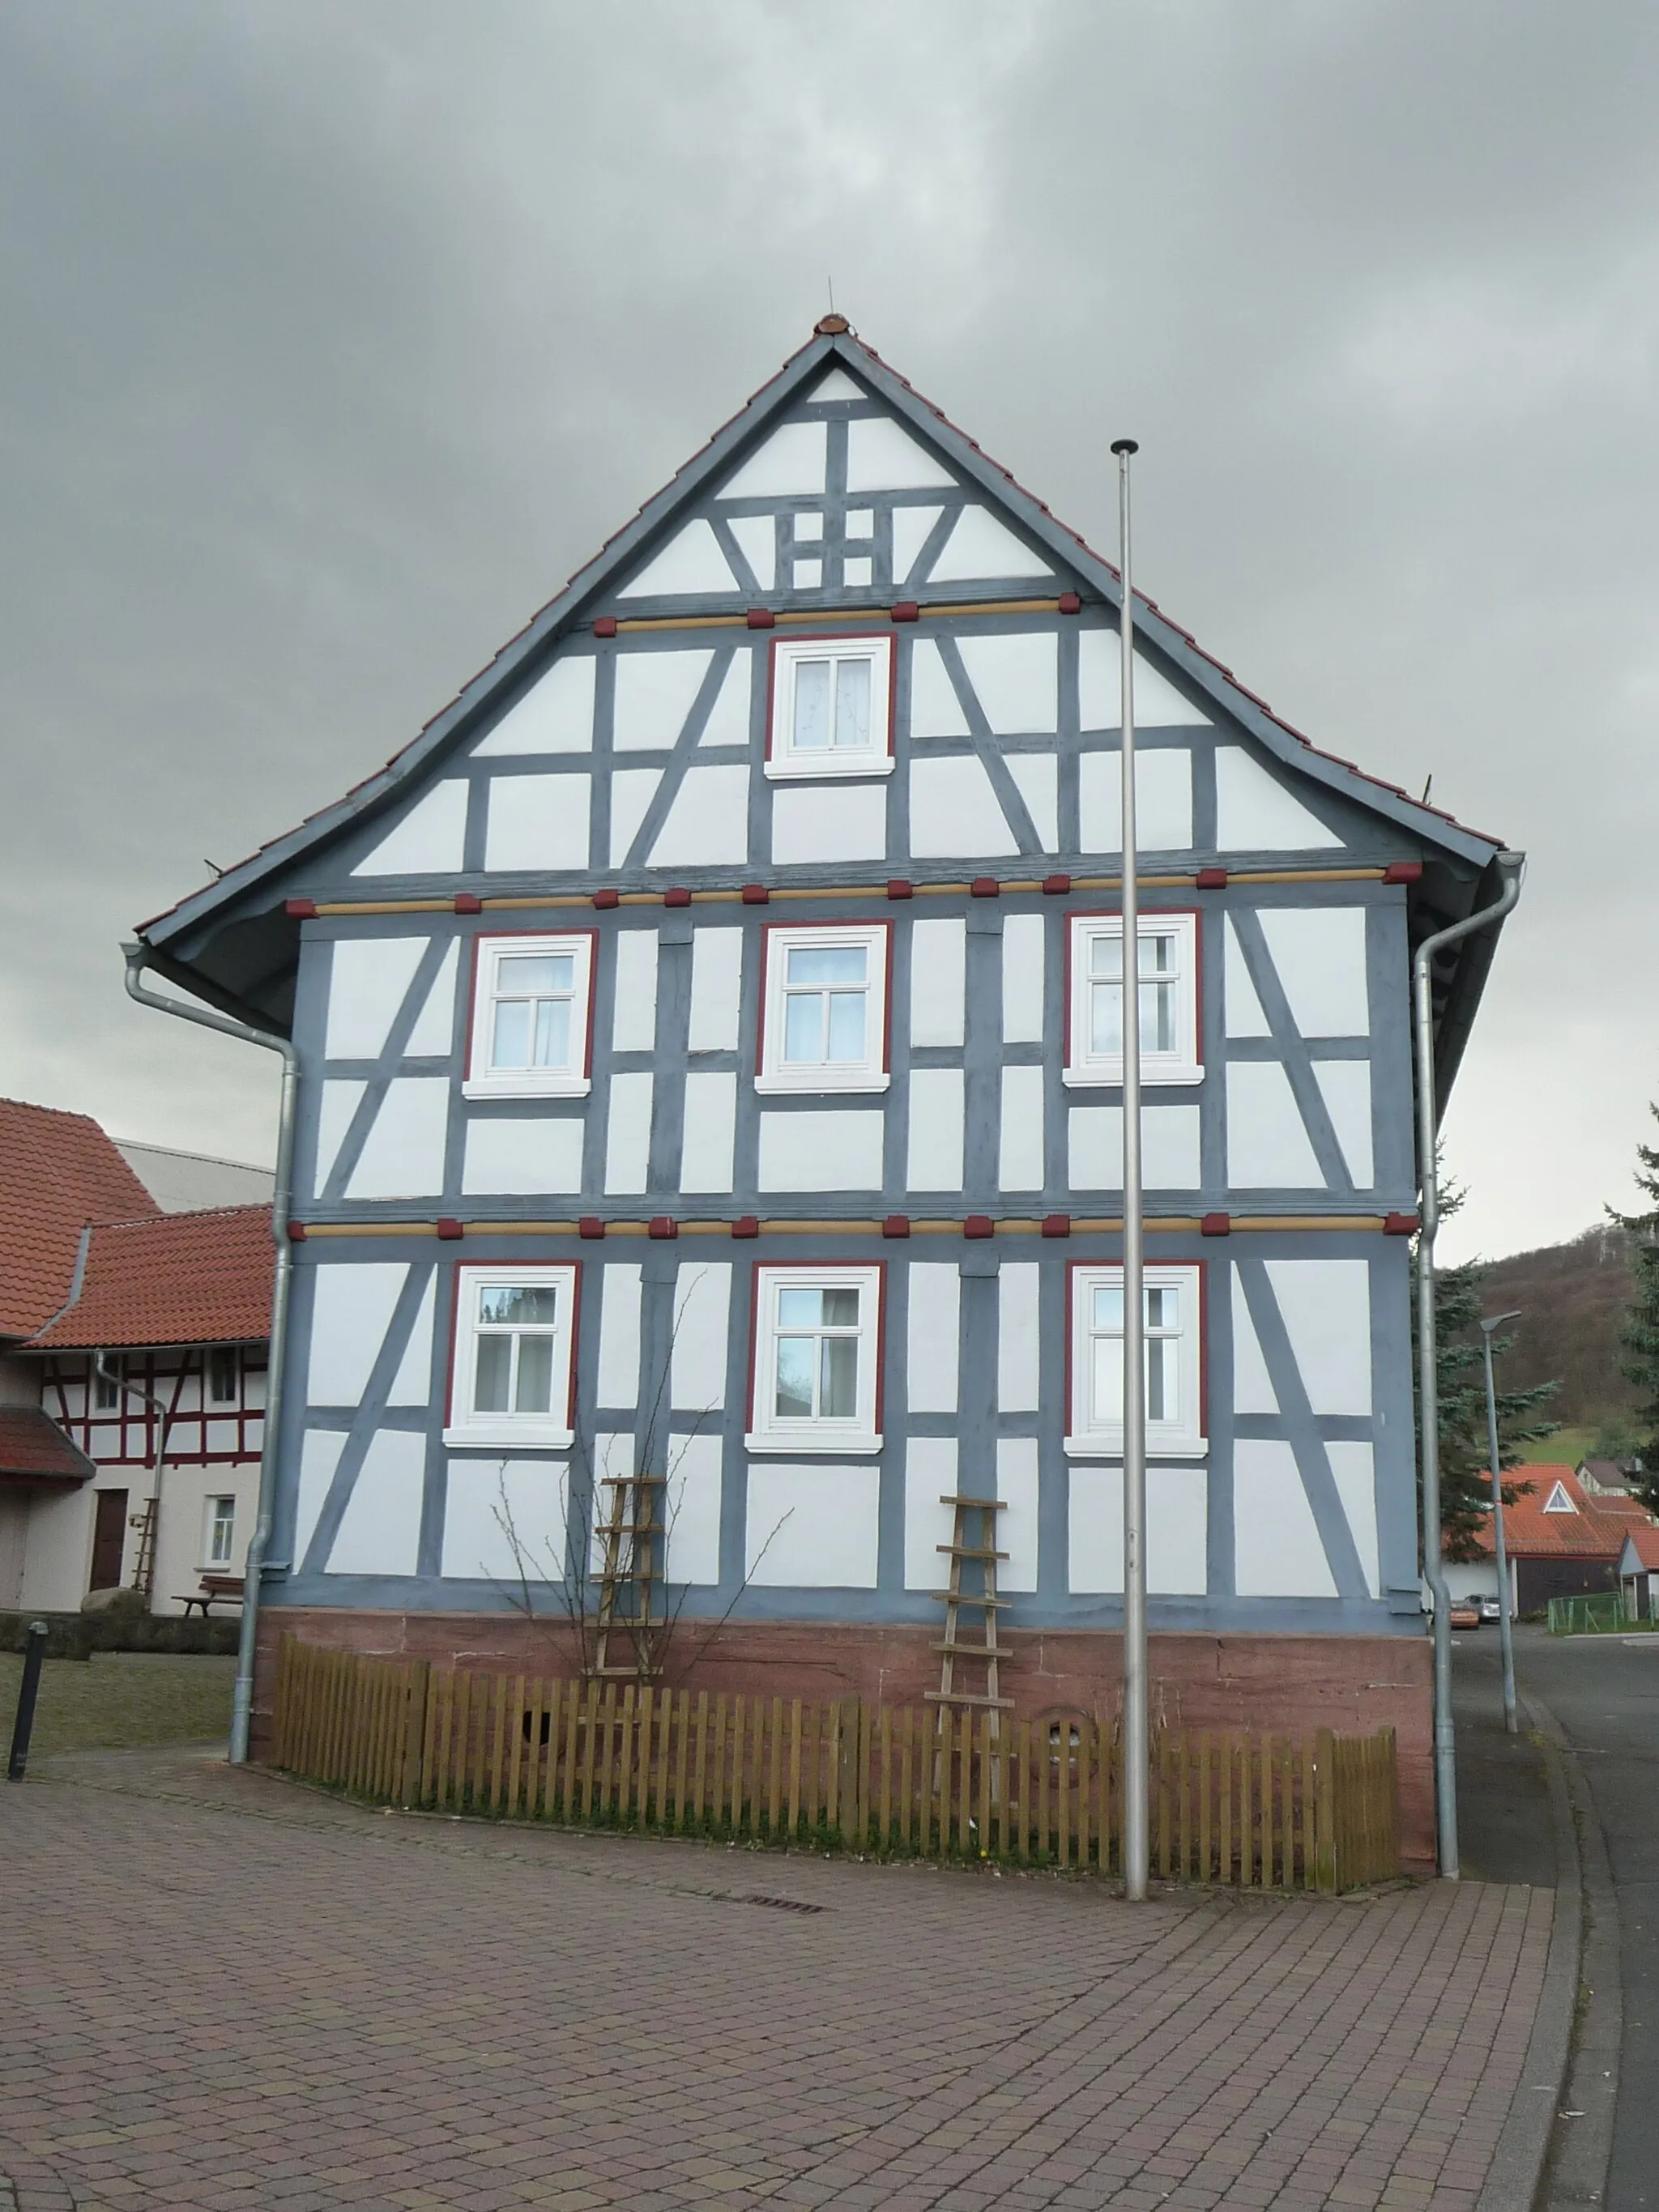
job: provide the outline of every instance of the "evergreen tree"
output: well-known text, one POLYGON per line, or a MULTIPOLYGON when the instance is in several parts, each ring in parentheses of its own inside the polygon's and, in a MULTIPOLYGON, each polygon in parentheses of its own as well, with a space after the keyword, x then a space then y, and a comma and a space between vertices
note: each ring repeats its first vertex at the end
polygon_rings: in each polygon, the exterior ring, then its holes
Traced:
MULTIPOLYGON (((1636 1182, 1652 1204, 1647 1211, 1627 1216, 1608 1207, 1608 1213, 1630 1236, 1633 1293, 1619 1339, 1626 1356, 1621 1364, 1624 1374, 1643 1391, 1644 1401, 1636 1413, 1644 1440, 1637 1446, 1644 1470, 1631 1485, 1650 1511, 1659 1513, 1659 1148, 1638 1144, 1636 1182)), ((1649 1109, 1659 1119, 1659 1105, 1649 1109)))
MULTIPOLYGON (((1441 1515, 1447 1555, 1455 1560, 1480 1557, 1474 1540, 1491 1510, 1491 1491, 1482 1340, 1478 1324, 1485 1302, 1486 1265, 1474 1261, 1435 1272, 1435 1300, 1441 1515)), ((1530 1419, 1559 1388, 1553 1381, 1522 1391, 1496 1391, 1501 1468, 1505 1471, 1521 1463, 1521 1446, 1554 1433, 1559 1424, 1530 1419)), ((1461 1186, 1443 1183, 1439 1210, 1443 1223, 1462 1208, 1466 1194, 1461 1186)), ((1500 1376, 1502 1356, 1514 1340, 1499 1335, 1492 1340, 1496 1372, 1500 1376)), ((1503 1495, 1508 1504, 1532 1488, 1531 1483, 1504 1484, 1503 1495)), ((1416 1310, 1413 1302, 1413 1375, 1415 1376, 1416 1310)))

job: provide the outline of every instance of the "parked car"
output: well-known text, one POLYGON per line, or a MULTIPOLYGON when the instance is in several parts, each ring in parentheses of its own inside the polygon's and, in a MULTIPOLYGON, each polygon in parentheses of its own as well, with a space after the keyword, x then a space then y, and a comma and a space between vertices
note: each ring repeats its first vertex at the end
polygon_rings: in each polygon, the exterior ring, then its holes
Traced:
POLYGON ((1479 1628, 1482 1620, 1481 1601, 1474 1597, 1452 1599, 1449 1614, 1449 1625, 1453 1630, 1479 1628))
POLYGON ((1479 1601, 1481 1620, 1485 1622, 1498 1623, 1500 1620, 1500 1607, 1498 1599, 1495 1596, 1482 1596, 1479 1601))

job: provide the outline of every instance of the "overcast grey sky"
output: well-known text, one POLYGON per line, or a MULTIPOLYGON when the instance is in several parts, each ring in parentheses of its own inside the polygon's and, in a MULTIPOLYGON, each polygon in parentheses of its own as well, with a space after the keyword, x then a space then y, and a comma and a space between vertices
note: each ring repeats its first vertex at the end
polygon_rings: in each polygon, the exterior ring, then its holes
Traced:
POLYGON ((1139 435, 1137 580, 1304 733, 1527 848, 1532 862, 1447 1122, 1450 1160, 1472 1196, 1445 1249, 1495 1253, 1571 1234, 1620 1200, 1659 1076, 1651 981, 1659 939, 1648 830, 1659 798, 1656 366, 1659 341, 1659 13, 1637 1, 1029 0, 804 9, 743 0, 599 8, 526 0, 14 0, 0 19, 0 495, 3 495, 3 1091, 97 1115, 116 1133, 264 1158, 271 1141, 274 1066, 128 1003, 116 946, 131 926, 333 797, 398 748, 808 333, 827 290, 867 340, 1066 519, 1110 546, 1109 438, 1139 435))

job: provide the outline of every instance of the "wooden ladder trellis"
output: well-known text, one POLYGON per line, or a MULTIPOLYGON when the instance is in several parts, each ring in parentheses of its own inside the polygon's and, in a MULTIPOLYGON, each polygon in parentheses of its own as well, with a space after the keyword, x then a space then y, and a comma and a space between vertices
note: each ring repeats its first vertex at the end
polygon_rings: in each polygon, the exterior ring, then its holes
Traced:
POLYGON ((659 1559, 659 1547, 666 1533, 656 1509, 667 1480, 663 1474, 636 1474, 601 1478, 601 1487, 609 1492, 609 1512, 600 1528, 604 1547, 599 1583, 593 1671, 598 1678, 647 1680, 661 1671, 661 1653, 652 1645, 652 1631, 664 1625, 653 1610, 654 1595, 665 1579, 665 1561, 659 1559), (622 1631, 632 1637, 635 1656, 631 1664, 612 1665, 610 1660, 611 1632, 622 1631), (634 1593, 634 1610, 626 1609, 629 1589, 634 1593))
POLYGON ((131 1518, 140 1532, 133 1577, 133 1588, 148 1597, 153 1595, 155 1564, 155 1535, 158 1498, 154 1494, 143 1502, 141 1511, 131 1518))
POLYGON ((999 1663, 1013 1654, 999 1641, 998 1615, 1009 1603, 998 1594, 997 1567, 1009 1554, 997 1547, 997 1516, 1005 1507, 1002 1500, 952 1494, 942 1496, 939 1502, 954 1509, 951 1541, 936 1547, 949 1559, 943 1638, 933 1647, 942 1654, 940 1687, 926 1697, 944 1710, 953 1707, 988 1708, 994 1736, 998 1712, 1013 1708, 1014 1700, 1000 1694, 999 1663), (984 1668, 982 1689, 957 1686, 955 1671, 958 1659, 984 1668), (963 1610, 980 1612, 983 1635, 979 1644, 960 1640, 963 1610), (978 1590, 963 1589, 963 1566, 978 1569, 980 1582, 978 1590), (968 1542, 969 1516, 977 1516, 978 1543, 968 1542))

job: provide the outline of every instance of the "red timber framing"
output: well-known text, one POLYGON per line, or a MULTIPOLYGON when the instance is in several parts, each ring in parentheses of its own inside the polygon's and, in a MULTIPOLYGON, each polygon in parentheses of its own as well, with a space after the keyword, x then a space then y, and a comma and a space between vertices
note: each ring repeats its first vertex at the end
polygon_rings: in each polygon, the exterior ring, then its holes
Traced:
POLYGON ((110 1410, 93 1409, 93 1355, 70 1353, 47 1356, 42 1376, 42 1405, 57 1423, 99 1467, 149 1467, 155 1460, 158 1413, 152 1399, 167 1410, 166 1460, 168 1467, 228 1465, 258 1459, 261 1450, 266 1354, 264 1345, 239 1346, 235 1399, 228 1404, 204 1406, 210 1347, 153 1347, 109 1353, 108 1360, 125 1384, 110 1410))

